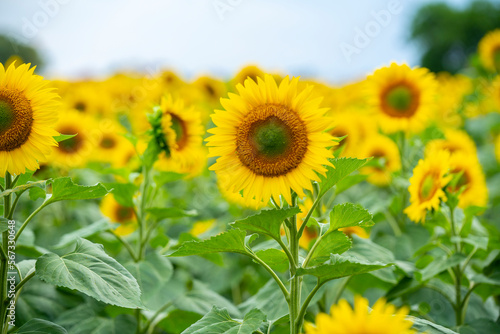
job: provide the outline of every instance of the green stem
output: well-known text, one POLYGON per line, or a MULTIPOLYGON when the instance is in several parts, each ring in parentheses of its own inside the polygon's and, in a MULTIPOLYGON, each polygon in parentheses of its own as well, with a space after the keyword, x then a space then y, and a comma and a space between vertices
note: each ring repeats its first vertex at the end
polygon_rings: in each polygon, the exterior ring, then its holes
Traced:
POLYGON ((289 260, 290 263, 294 265, 292 266, 296 266, 296 264, 292 254, 288 248, 283 242, 281 239, 281 238, 276 239, 276 240, 279 244, 287 256, 289 260))
MULTIPOLYGON (((297 267, 290 262, 290 274, 291 278, 290 289, 289 314, 290 322, 290 334, 298 334, 300 330, 299 326, 301 322, 299 318, 299 313, 301 289, 302 278, 296 275, 297 267)), ((295 214, 291 219, 290 240, 290 251, 295 263, 299 264, 299 239, 302 231, 313 211, 315 206, 319 202, 318 198, 306 217, 300 230, 297 232, 297 218, 295 214)), ((294 192, 292 195, 292 206, 297 206, 297 196, 294 192)))
MULTIPOLYGON (((300 239, 306 226, 308 221, 312 215, 315 209, 323 196, 318 196, 314 202, 312 206, 306 216, 303 222, 298 231, 297 235, 297 239, 300 239)), ((296 198, 295 200, 295 204, 291 205, 294 206, 296 205, 296 198)))
POLYGON ((396 237, 398 237, 402 235, 402 234, 401 230, 397 222, 394 218, 392 214, 388 211, 387 210, 384 212, 384 216, 385 216, 387 221, 392 229, 396 237))
POLYGON ((250 251, 246 254, 249 256, 255 261, 264 267, 265 270, 269 272, 280 288, 286 300, 288 301, 290 297, 290 294, 285 286, 281 280, 276 274, 266 263, 256 256, 253 252, 250 251))
MULTIPOLYGON (((456 321, 456 326, 461 326, 463 323, 463 305, 461 293, 462 277, 463 273, 460 264, 453 268, 455 276, 454 283, 455 281, 455 291, 456 297, 454 305, 456 321)), ((452 239, 458 237, 457 230, 455 225, 454 212, 454 207, 449 205, 450 212, 450 216, 451 234, 452 239)), ((455 251, 457 254, 461 252, 461 243, 459 239, 454 242, 455 247, 455 251)), ((471 253, 467 259, 464 265, 464 270, 470 259, 474 252, 471 253)))
MULTIPOLYGON (((0 320, 1 324, 0 327, 2 334, 7 326, 8 329, 8 325, 5 321, 7 308, 4 302, 6 298, 7 293, 7 283, 8 261, 7 253, 8 237, 8 231, 2 232, 2 244, 1 246, 3 254, 0 265, 0 320)), ((4 218, 8 219, 10 213, 11 205, 11 194, 3 197, 4 203, 4 218)), ((12 189, 12 180, 11 176, 8 171, 5 176, 5 189, 12 189)))
POLYGON ((145 325, 143 333, 148 334, 152 334, 154 329, 154 322, 156 319, 160 314, 171 306, 172 306, 173 302, 169 302, 164 305, 157 311, 155 313, 149 320, 145 325))
POLYGON ((297 320, 297 327, 299 331, 302 326, 303 320, 307 309, 312 299, 317 292, 326 281, 324 282, 320 282, 319 277, 316 285, 306 298, 301 308, 300 309, 297 320))
POLYGON ((15 237, 14 240, 16 242, 25 228, 26 228, 28 224, 44 207, 48 205, 47 202, 43 202, 34 212, 33 211, 30 215, 21 226, 17 232, 15 237))
POLYGON ((108 232, 112 234, 117 240, 121 242, 129 253, 132 258, 134 262, 138 262, 139 260, 135 254, 133 249, 132 247, 127 241, 117 234, 112 230, 108 230, 108 232))

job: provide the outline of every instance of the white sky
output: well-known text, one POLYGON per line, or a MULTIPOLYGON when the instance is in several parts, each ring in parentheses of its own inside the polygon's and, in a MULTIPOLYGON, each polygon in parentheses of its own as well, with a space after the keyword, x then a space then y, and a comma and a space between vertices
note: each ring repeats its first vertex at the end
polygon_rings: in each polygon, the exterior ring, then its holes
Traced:
MULTIPOLYGON (((390 0, 160 0, 3 0, 0 3, 0 31, 37 47, 47 61, 44 75, 50 78, 73 78, 89 76, 103 76, 121 69, 134 68, 140 70, 166 68, 174 69, 186 78, 193 78, 202 74, 210 74, 226 78, 248 63, 254 63, 268 71, 278 70, 286 74, 316 77, 332 83, 339 83, 360 78, 382 65, 395 61, 416 65, 418 60, 417 46, 408 44, 408 30, 412 16, 419 6, 432 0, 399 0, 401 13, 391 16, 388 24, 377 31, 372 11, 388 10, 390 0), (359 53, 351 55, 350 63, 341 50, 341 45, 357 46, 354 41, 358 31, 371 28, 375 30, 366 46, 358 48, 359 53)), ((446 0, 450 5, 463 6, 469 0, 446 0)))

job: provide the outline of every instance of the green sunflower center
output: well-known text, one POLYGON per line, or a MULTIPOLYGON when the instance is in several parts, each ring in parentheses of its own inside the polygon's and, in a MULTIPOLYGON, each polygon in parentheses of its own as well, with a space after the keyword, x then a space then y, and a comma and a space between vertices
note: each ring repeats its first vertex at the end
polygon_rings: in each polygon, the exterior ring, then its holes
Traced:
POLYGON ((270 177, 284 175, 298 166, 301 162, 307 150, 308 145, 307 130, 305 125, 296 112, 285 106, 270 104, 265 104, 252 109, 238 128, 237 132, 236 153, 240 161, 255 174, 262 175, 270 177))
POLYGON ((4 132, 11 126, 14 121, 15 117, 14 113, 10 105, 6 101, 0 100, 0 134, 4 132))
POLYGON ((22 92, 8 88, 0 89, 0 151, 11 151, 23 145, 28 140, 33 123, 33 113, 30 102, 24 95, 22 92))
POLYGON ((409 88, 404 86, 397 86, 389 91, 386 98, 389 105, 390 106, 397 111, 404 112, 409 108, 412 102, 412 94, 409 88))
POLYGON ((273 158, 284 154, 291 143, 290 131, 283 122, 281 122, 276 116, 271 116, 260 124, 256 124, 253 133, 249 134, 253 138, 255 147, 258 153, 268 158, 273 158))
POLYGON ((421 184, 420 190, 420 194, 421 200, 427 200, 431 198, 434 194, 436 190, 435 183, 433 175, 429 174, 424 178, 421 184))

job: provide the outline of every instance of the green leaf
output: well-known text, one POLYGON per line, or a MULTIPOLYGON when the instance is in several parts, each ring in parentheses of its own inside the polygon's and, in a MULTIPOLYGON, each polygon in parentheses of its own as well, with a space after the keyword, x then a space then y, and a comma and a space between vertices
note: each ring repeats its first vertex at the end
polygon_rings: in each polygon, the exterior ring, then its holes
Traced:
POLYGON ((45 190, 39 187, 33 187, 29 189, 29 196, 32 201, 36 201, 38 199, 45 199, 46 195, 46 194, 45 190))
POLYGON ((80 238, 85 238, 97 234, 97 233, 111 229, 113 226, 107 219, 103 219, 84 227, 73 231, 62 236, 59 242, 53 248, 61 248, 66 246, 80 238))
POLYGON ((465 237, 469 234, 472 228, 473 218, 480 213, 485 211, 485 208, 476 206, 469 206, 471 207, 467 207, 464 211, 464 221, 462 227, 460 231, 460 236, 465 237))
POLYGON ((146 210, 148 213, 152 215, 155 219, 160 220, 170 218, 170 219, 175 218, 189 217, 196 216, 197 212, 194 210, 188 210, 190 211, 183 210, 179 208, 173 207, 169 208, 150 208, 146 210))
POLYGON ((113 318, 95 317, 87 319, 72 328, 70 334, 106 334, 113 333, 128 334, 132 334, 136 333, 136 321, 132 316, 123 314, 113 318))
POLYGON ((15 187, 11 189, 8 189, 2 192, 0 192, 0 197, 4 197, 10 194, 16 193, 22 191, 24 191, 33 187, 39 187, 45 185, 45 183, 48 181, 34 181, 36 182, 31 182, 21 185, 15 187))
POLYGON ((268 320, 273 322, 284 317, 288 314, 288 305, 282 293, 274 279, 270 279, 258 292, 239 305, 239 308, 245 313, 249 312, 256 307, 266 314, 268 320))
POLYGON ((87 240, 83 239, 78 239, 76 248, 73 252, 61 257, 53 253, 48 253, 38 258, 36 265, 36 275, 42 280, 51 284, 77 290, 103 302, 127 308, 138 308, 142 306, 140 299, 141 294, 139 286, 134 277, 120 264, 104 252, 102 245, 94 244, 87 240))
POLYGON ((66 135, 62 134, 58 136, 54 136, 53 138, 58 142, 61 142, 74 137, 78 135, 76 134, 66 135))
POLYGON ((137 280, 142 292, 142 300, 147 308, 153 310, 157 310, 168 301, 169 296, 165 295, 164 291, 168 292, 164 285, 168 285, 173 273, 173 267, 170 261, 166 257, 162 256, 155 252, 152 252, 147 254, 146 258, 142 261, 129 263, 126 267, 137 280))
POLYGON ((361 274, 390 266, 392 264, 386 264, 379 262, 375 262, 371 263, 359 260, 353 257, 340 255, 336 254, 332 254, 330 258, 330 263, 308 268, 299 268, 297 271, 297 275, 312 275, 318 277, 321 283, 334 279, 348 276, 361 274))
POLYGON ((246 232, 240 229, 232 229, 225 232, 221 233, 206 240, 200 241, 189 241, 185 242, 175 251, 169 255, 170 257, 179 256, 184 256, 208 254, 212 253, 227 252, 246 254, 248 253, 245 247, 245 242, 246 232))
POLYGON ((268 249, 262 250, 256 252, 256 255, 273 269, 280 272, 284 272, 288 269, 289 265, 287 255, 282 251, 277 249, 272 248, 268 249))
POLYGON ((41 319, 35 319, 30 320, 13 333, 22 334, 67 334, 66 329, 54 323, 41 319))
POLYGON ((417 333, 436 334, 459 334, 449 329, 433 323, 429 321, 411 316, 407 316, 407 319, 413 321, 413 326, 411 327, 419 332, 417 333))
POLYGON ((435 259, 426 267, 423 270, 415 272, 415 278, 422 282, 427 280, 431 278, 452 267, 459 265, 465 258, 465 256, 461 254, 453 254, 451 257, 443 256, 435 259))
POLYGON ((496 274, 496 275, 492 277, 488 277, 484 275, 480 274, 479 274, 472 276, 471 281, 474 282, 476 284, 484 284, 491 285, 500 286, 500 275, 496 274))
POLYGON ((180 180, 181 180, 188 174, 181 174, 173 172, 158 172, 158 174, 154 176, 154 179, 156 183, 160 185, 164 185, 164 184, 180 180))
POLYGON ((254 309, 246 314, 243 320, 233 320, 226 310, 214 307, 210 312, 197 322, 185 330, 182 334, 205 334, 209 333, 226 334, 251 334, 255 331, 258 330, 263 321, 265 321, 266 317, 260 310, 254 309))
POLYGON ((286 219, 298 214, 301 210, 297 207, 292 207, 294 208, 263 210, 257 214, 235 222, 230 224, 234 227, 267 235, 276 240, 281 239, 280 229, 281 223, 286 219))
POLYGON ((333 159, 328 159, 333 165, 335 167, 327 166, 327 171, 325 176, 318 174, 321 181, 320 184, 320 189, 319 196, 322 196, 329 190, 339 182, 341 181, 350 174, 365 165, 370 159, 343 158, 337 158, 333 159))
POLYGON ((337 195, 345 191, 351 187, 367 179, 369 175, 363 174, 356 174, 354 175, 350 175, 346 177, 342 180, 337 183, 336 188, 336 195, 337 195))
POLYGON ((35 270, 35 268, 36 260, 32 259, 28 260, 23 260, 17 263, 16 264, 17 267, 20 273, 22 278, 26 277, 28 274, 35 270))
POLYGON ((133 207, 134 205, 133 198, 138 189, 134 184, 128 183, 118 183, 106 183, 105 185, 108 190, 112 193, 115 200, 121 205, 127 207, 133 207))
POLYGON ((352 245, 351 239, 342 232, 338 231, 334 231, 334 232, 326 234, 321 240, 318 245, 310 260, 310 264, 314 266, 315 265, 322 263, 330 259, 330 254, 341 254, 348 250, 352 245))
POLYGON ((93 186, 86 186, 78 185, 73 182, 70 177, 63 177, 61 178, 57 178, 53 180, 48 180, 46 184, 52 184, 52 192, 51 197, 47 199, 45 203, 50 204, 58 201, 67 200, 96 199, 105 195, 109 192, 103 185, 99 183, 93 186))
MULTIPOLYGON (((205 254, 199 255, 199 256, 208 260, 214 263, 219 266, 223 266, 224 264, 222 256, 220 253, 211 253, 209 254, 205 254)), ((181 245, 185 242, 189 241, 193 241, 200 242, 200 239, 194 236, 189 233, 182 233, 179 237, 179 244, 181 245)))
POLYGON ((337 230, 341 228, 359 226, 369 226, 373 225, 372 218, 372 214, 370 213, 359 204, 345 203, 343 204, 339 204, 335 206, 330 213, 330 226, 329 231, 337 230))
POLYGON ((0 233, 2 233, 8 230, 9 228, 9 223, 8 225, 9 219, 2 217, 0 217, 0 233))

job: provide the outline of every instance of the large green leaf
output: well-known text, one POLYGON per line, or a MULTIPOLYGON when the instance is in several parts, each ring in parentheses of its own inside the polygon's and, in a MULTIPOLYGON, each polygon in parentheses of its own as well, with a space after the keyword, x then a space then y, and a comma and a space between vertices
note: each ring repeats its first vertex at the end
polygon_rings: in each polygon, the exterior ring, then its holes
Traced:
POLYGON ((138 308, 142 306, 140 298, 141 292, 138 284, 134 277, 120 264, 104 252, 102 245, 94 244, 87 240, 83 239, 78 239, 76 248, 73 252, 61 257, 53 253, 48 253, 38 258, 36 265, 36 276, 45 281, 55 285, 77 290, 103 302, 127 308, 138 308))
POLYGON ((136 185, 129 183, 120 183, 114 182, 116 183, 106 183, 105 185, 112 193, 115 200, 121 205, 127 207, 133 207, 134 203, 133 198, 138 189, 136 185))
POLYGON ((312 275, 318 277, 321 283, 334 279, 354 275, 365 273, 392 265, 379 262, 372 262, 374 263, 367 262, 348 256, 344 256, 336 254, 332 254, 329 263, 320 265, 315 267, 305 268, 299 268, 297 271, 297 275, 312 275))
POLYGON ((425 281, 431 278, 452 267, 459 265, 465 258, 465 256, 461 254, 453 254, 451 257, 445 256, 440 257, 431 262, 428 266, 426 266, 423 270, 415 272, 415 276, 417 280, 421 281, 425 281))
POLYGON ((311 258, 310 263, 313 266, 324 262, 330 259, 330 254, 341 254, 348 250, 351 247, 352 243, 351 239, 342 232, 338 231, 334 231, 334 232, 326 234, 321 240, 315 250, 311 258))
POLYGON ((107 219, 103 219, 81 228, 73 231, 62 236, 59 242, 53 247, 57 248, 61 248, 68 245, 73 242, 79 238, 85 238, 93 235, 100 232, 105 231, 113 227, 113 225, 107 219))
POLYGON ((243 320, 236 320, 231 318, 231 317, 225 309, 221 309, 214 307, 210 312, 197 322, 185 330, 182 334, 207 334, 211 333, 224 334, 251 334, 255 331, 258 330, 263 321, 265 321, 266 317, 260 310, 254 309, 246 314, 243 320))
POLYGON ((42 187, 45 185, 46 181, 37 181, 33 182, 29 182, 25 184, 17 186, 11 189, 8 189, 2 192, 0 192, 0 197, 2 197, 15 193, 29 189, 33 187, 42 187))
POLYGON ((426 320, 418 318, 411 316, 406 317, 413 322, 413 324, 412 328, 418 331, 418 333, 435 334, 459 334, 449 329, 426 320))
POLYGON ((63 177, 61 178, 57 178, 53 180, 48 180, 46 184, 52 184, 52 193, 48 199, 46 199, 46 204, 64 200, 70 200, 93 199, 101 197, 107 194, 108 190, 101 184, 99 183, 93 186, 86 186, 78 185, 73 182, 70 177, 63 177))
POLYGON ((330 226, 329 231, 337 230, 340 228, 360 226, 368 226, 373 225, 372 218, 373 218, 371 214, 359 204, 346 203, 342 204, 335 205, 330 213, 330 226))
POLYGON ((113 318, 95 317, 87 319, 83 321, 77 325, 72 327, 69 334, 106 334, 113 333, 128 334, 132 334, 136 333, 136 324, 135 320, 132 316, 123 314, 113 318))
POLYGON ((200 241, 189 241, 185 242, 175 251, 168 256, 185 256, 206 254, 224 252, 229 252, 246 254, 248 253, 245 246, 245 242, 246 232, 240 229, 231 229, 231 230, 221 233, 206 240, 200 241))
POLYGON ((350 174, 365 165, 365 163, 371 159, 342 158, 337 158, 333 159, 328 159, 333 165, 335 167, 327 166, 326 176, 319 175, 321 181, 320 186, 320 191, 319 196, 322 196, 330 189, 350 174))
POLYGON ((265 249, 256 252, 257 257, 258 257, 271 267, 272 269, 277 271, 284 272, 288 269, 289 266, 288 259, 284 252, 281 250, 273 248, 265 249))
POLYGON ((282 293, 274 279, 270 279, 258 292, 239 305, 240 310, 244 313, 249 313, 252 309, 257 308, 266 314, 268 320, 273 322, 284 317, 288 314, 288 305, 282 293))
POLYGON ((301 210, 297 207, 291 207, 293 208, 264 210, 257 214, 246 218, 242 220, 238 220, 231 224, 233 227, 264 234, 270 236, 276 240, 280 238, 280 227, 282 222, 286 219, 298 214, 301 210))
POLYGON ((173 267, 170 261, 166 257, 162 256, 155 252, 152 252, 147 254, 146 258, 142 261, 129 263, 126 267, 133 275, 137 280, 142 292, 142 300, 147 308, 151 310, 156 310, 168 302, 168 299, 174 297, 168 295, 168 290, 166 287, 173 273, 173 267))
POLYGON ((22 334, 67 334, 66 329, 54 323, 41 319, 35 319, 30 320, 27 322, 17 330, 13 333, 22 334))

